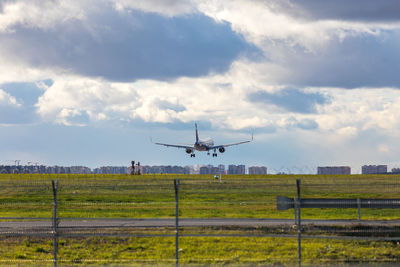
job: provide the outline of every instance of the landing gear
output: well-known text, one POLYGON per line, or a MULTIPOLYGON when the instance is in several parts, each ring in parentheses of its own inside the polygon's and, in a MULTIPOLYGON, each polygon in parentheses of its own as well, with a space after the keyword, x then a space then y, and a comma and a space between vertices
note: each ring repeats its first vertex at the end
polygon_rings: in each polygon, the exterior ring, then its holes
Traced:
MULTIPOLYGON (((212 157, 217 157, 217 154, 215 149, 214 152, 212 155, 212 157)), ((210 155, 210 153, 211 152, 207 151, 207 155, 210 155)))
POLYGON ((195 157, 195 154, 190 154, 190 157, 195 157))

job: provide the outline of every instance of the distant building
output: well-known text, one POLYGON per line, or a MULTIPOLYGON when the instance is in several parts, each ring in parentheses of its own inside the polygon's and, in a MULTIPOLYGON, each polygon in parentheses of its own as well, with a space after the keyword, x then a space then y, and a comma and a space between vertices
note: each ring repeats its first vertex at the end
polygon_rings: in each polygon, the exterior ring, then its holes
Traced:
POLYGON ((184 169, 184 174, 194 174, 195 172, 193 167, 191 166, 185 166, 184 169))
MULTIPOLYGON (((93 171, 94 174, 125 174, 129 173, 128 168, 129 167, 121 166, 102 166, 104 167, 96 168, 93 171)), ((81 171, 80 173, 82 173, 81 171)))
POLYGON ((228 174, 245 174, 245 165, 229 165, 228 168, 228 174))
POLYGON ((317 174, 322 175, 347 175, 351 174, 351 168, 348 166, 325 166, 323 167, 318 167, 317 170, 317 174))
POLYGON ((51 166, 47 167, 47 173, 54 174, 65 174, 67 169, 68 169, 67 167, 59 166, 55 165, 57 166, 51 166))
POLYGON ((200 167, 200 174, 210 174, 210 171, 208 166, 204 166, 200 167))
POLYGON ((248 174, 253 175, 266 175, 267 173, 267 167, 261 166, 263 167, 253 166, 248 168, 248 174))
POLYGON ((172 166, 168 165, 166 166, 142 166, 142 174, 190 174, 191 171, 193 171, 190 167, 186 166, 187 167, 176 166, 172 166))
POLYGON ((220 164, 219 166, 218 164, 219 172, 218 174, 226 174, 225 165, 220 164))
POLYGON ((395 174, 400 174, 400 168, 392 168, 392 173, 395 174))
POLYGON ((70 171, 71 174, 88 174, 92 173, 91 169, 87 167, 83 166, 71 166, 69 171, 70 171))
POLYGON ((200 169, 200 174, 223 174, 225 173, 221 173, 221 171, 220 167, 215 167, 211 165, 207 165, 209 166, 201 166, 200 169))
POLYGON ((387 172, 387 165, 366 165, 362 166, 362 174, 386 174, 387 172))

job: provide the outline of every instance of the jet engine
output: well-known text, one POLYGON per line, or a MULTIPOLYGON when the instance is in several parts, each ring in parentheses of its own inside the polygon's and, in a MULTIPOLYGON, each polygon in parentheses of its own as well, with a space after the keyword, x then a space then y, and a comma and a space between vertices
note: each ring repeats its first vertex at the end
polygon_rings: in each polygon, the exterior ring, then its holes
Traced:
POLYGON ((220 153, 224 153, 225 152, 225 148, 223 147, 221 147, 218 149, 220 153))
POLYGON ((186 148, 186 153, 188 154, 192 154, 193 152, 193 150, 188 148, 186 148))

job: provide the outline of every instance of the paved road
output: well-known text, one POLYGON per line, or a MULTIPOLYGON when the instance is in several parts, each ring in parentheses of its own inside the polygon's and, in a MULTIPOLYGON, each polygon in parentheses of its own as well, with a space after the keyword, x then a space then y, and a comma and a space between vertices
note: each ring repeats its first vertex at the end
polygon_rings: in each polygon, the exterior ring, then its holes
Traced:
MULTIPOLYGON (((169 219, 64 219, 59 222, 59 227, 71 228, 78 227, 80 228, 101 227, 171 227, 175 226, 175 218, 169 219)), ((215 218, 211 219, 179 219, 179 225, 185 227, 194 227, 205 226, 203 227, 228 226, 254 227, 261 226, 289 226, 294 224, 294 219, 246 219, 224 218, 218 219, 215 218)), ((332 225, 349 226, 354 225, 377 226, 400 226, 400 220, 392 220, 388 221, 384 220, 365 221, 349 220, 302 220, 302 225, 307 225, 311 224, 318 225, 332 225)), ((20 220, 16 221, 0 221, 0 229, 11 229, 34 228, 45 228, 53 226, 51 220, 34 221, 32 220, 20 220)))

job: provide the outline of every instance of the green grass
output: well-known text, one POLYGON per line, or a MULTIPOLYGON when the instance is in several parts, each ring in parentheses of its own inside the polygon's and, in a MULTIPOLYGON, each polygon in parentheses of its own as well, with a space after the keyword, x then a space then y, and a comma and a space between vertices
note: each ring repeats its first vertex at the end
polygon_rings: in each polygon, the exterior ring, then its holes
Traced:
MULTIPOLYGON (((51 180, 59 178, 60 182, 60 188, 58 196, 60 217, 106 217, 139 218, 170 217, 175 216, 175 204, 173 182, 174 178, 181 178, 180 197, 180 216, 188 218, 207 218, 212 217, 229 218, 293 218, 293 210, 281 211, 276 211, 276 196, 296 197, 295 179, 302 178, 302 198, 318 197, 333 198, 400 198, 400 175, 361 175, 339 176, 297 175, 270 175, 264 176, 230 175, 223 176, 222 183, 215 180, 209 175, 145 175, 141 176, 109 175, 41 175, 12 175, 2 174, 0 178, 0 217, 52 217, 52 200, 51 180)), ((356 209, 309 209, 302 212, 303 219, 357 219, 357 213, 356 209)), ((391 209, 362 209, 362 219, 400 219, 400 211, 391 209)))
MULTIPOLYGON (((297 264, 297 240, 289 238, 247 237, 181 237, 179 254, 181 263, 185 266, 190 264, 215 265, 240 265, 262 266, 266 265, 293 266, 297 264)), ((119 238, 111 237, 107 238, 92 237, 88 238, 60 238, 58 258, 61 266, 82 265, 123 264, 140 266, 145 264, 174 265, 175 261, 175 239, 158 237, 148 238, 119 238)), ((392 242, 346 241, 338 240, 304 239, 302 245, 303 265, 319 266, 323 264, 330 264, 335 266, 345 263, 400 262, 400 244, 392 242)), ((53 248, 51 239, 27 237, 23 238, 0 238, 0 264, 25 266, 29 264, 38 265, 52 265, 53 248)))
MULTIPOLYGON (((0 176, 0 217, 52 217, 53 200, 51 180, 59 179, 59 190, 58 194, 59 210, 58 215, 62 218, 70 217, 113 218, 171 218, 175 216, 175 200, 173 184, 173 178, 181 178, 180 199, 180 218, 293 218, 293 210, 283 211, 276 211, 276 196, 296 197, 296 179, 302 178, 302 198, 320 197, 333 198, 400 198, 400 175, 359 175, 343 176, 287 175, 249 176, 247 175, 223 176, 221 184, 210 175, 147 175, 139 176, 109 175, 10 175, 4 174, 0 176)), ((180 255, 182 264, 205 265, 213 264, 220 265, 230 264, 237 265, 297 265, 297 240, 292 238, 248 237, 180 237, 180 255)), ((174 265, 174 237, 132 238, 94 237, 68 238, 60 237, 58 257, 62 265, 138 265, 174 265)), ((356 262, 400 262, 400 245, 396 242, 351 241, 345 240, 303 239, 303 262, 305 266, 327 264, 335 265, 356 262)), ((28 264, 52 266, 52 257, 53 247, 51 238, 19 237, 8 237, 0 236, 0 265, 24 266, 28 264)), ((302 209, 302 219, 357 219, 357 209, 302 209)), ((362 219, 400 219, 400 211, 392 209, 362 209, 362 219)), ((263 234, 264 229, 195 229, 182 229, 182 233, 252 233, 263 234)), ((140 233, 156 233, 155 229, 134 229, 140 233)), ((158 229, 159 233, 173 233, 172 229, 158 229)), ((295 229, 282 229, 286 233, 296 234, 295 229)), ((307 233, 327 234, 321 230, 307 233)), ((122 229, 113 229, 113 231, 125 231, 122 229)))

